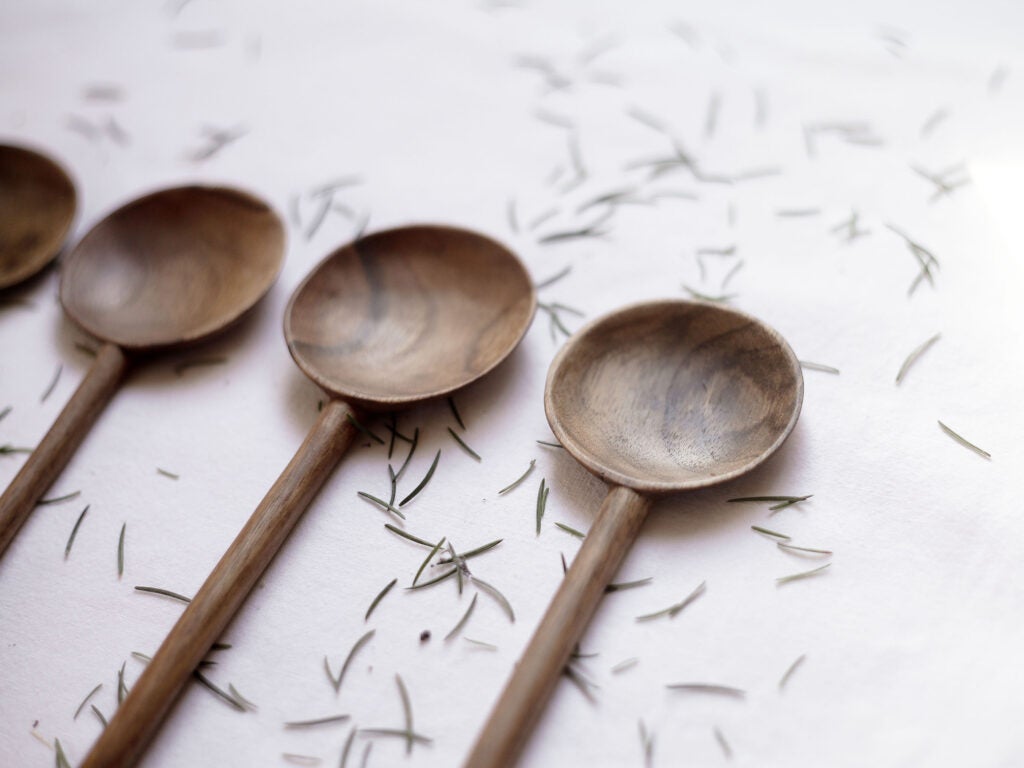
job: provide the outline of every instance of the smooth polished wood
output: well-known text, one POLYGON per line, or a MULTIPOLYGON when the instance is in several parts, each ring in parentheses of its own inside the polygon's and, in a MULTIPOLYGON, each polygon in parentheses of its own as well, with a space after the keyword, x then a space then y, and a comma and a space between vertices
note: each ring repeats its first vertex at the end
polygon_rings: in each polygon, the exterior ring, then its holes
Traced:
POLYGON ((62 264, 60 298, 69 317, 90 334, 128 350, 153 350, 194 342, 220 331, 237 320, 268 292, 281 269, 285 238, 282 221, 265 203, 241 191, 220 187, 189 186, 162 190, 133 201, 104 218, 82 239, 62 264))
POLYGON ((24 147, 0 145, 0 290, 22 282, 40 271, 58 255, 66 239, 75 215, 77 198, 74 186, 67 173, 55 161, 24 147))
POLYGON ((269 290, 280 269, 284 251, 284 226, 268 205, 245 193, 221 187, 188 186, 160 191, 131 202, 99 222, 70 253, 62 267, 60 294, 66 313, 81 327, 105 343, 89 374, 37 449, 33 451, 0 500, 0 556, 39 499, 58 475, 124 377, 126 367, 143 353, 193 343, 233 324, 269 290))
POLYGON ((121 382, 128 367, 128 362, 122 350, 113 344, 105 344, 100 349, 89 371, 53 425, 0 497, 0 556, 4 552, 39 500, 63 469, 121 382))
POLYGON ((285 334, 291 354, 304 373, 326 390, 368 410, 384 410, 448 394, 490 371, 513 350, 528 329, 536 307, 535 291, 524 267, 506 248, 481 234, 450 227, 417 225, 370 234, 334 252, 316 267, 294 294, 286 314, 285 334))
POLYGON ((349 417, 353 415, 352 407, 335 399, 324 406, 315 425, 294 457, 233 542, 173 628, 92 748, 80 768, 111 768, 132 765, 140 756, 196 667, 223 632, 300 517, 358 433, 349 417))
POLYGON ((651 505, 651 500, 628 488, 614 487, 608 493, 581 547, 487 722, 466 764, 466 768, 494 768, 511 765, 526 743, 548 700, 562 676, 565 665, 598 607, 605 590, 635 539, 651 505))
POLYGON ((575 643, 580 639, 607 585, 627 552, 654 497, 724 482, 758 466, 782 444, 797 422, 802 402, 803 382, 799 362, 781 335, 752 317, 716 304, 667 300, 633 306, 594 321, 571 338, 551 363, 545 391, 545 411, 554 434, 574 458, 613 486, 565 580, 548 609, 476 743, 466 765, 470 768, 502 768, 515 763, 548 701, 575 643))
POLYGON ((353 439, 352 404, 368 410, 390 409, 444 395, 485 375, 511 353, 530 325, 536 305, 535 289, 519 259, 494 241, 466 230, 424 225, 379 232, 355 241, 329 255, 295 291, 286 312, 284 332, 294 359, 308 376, 334 395, 301 449, 179 621, 94 746, 81 768, 122 768, 136 763, 196 666, 225 627, 306 506, 353 439))

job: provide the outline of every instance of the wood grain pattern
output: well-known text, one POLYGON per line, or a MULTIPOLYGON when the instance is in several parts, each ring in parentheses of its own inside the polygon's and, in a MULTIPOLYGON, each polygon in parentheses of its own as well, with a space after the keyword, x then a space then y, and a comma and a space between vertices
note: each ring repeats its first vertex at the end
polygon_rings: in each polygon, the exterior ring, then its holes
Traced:
POLYGON ((671 493, 718 483, 746 472, 764 460, 785 440, 795 424, 802 404, 803 380, 797 357, 778 333, 752 317, 720 305, 685 301, 640 304, 601 319, 581 330, 562 349, 549 370, 544 405, 550 425, 561 443, 588 469, 606 481, 650 493, 671 493))
POLYGON ((282 221, 265 203, 241 191, 220 187, 189 186, 162 190, 128 203, 102 220, 80 241, 62 265, 60 297, 68 316, 89 333, 129 350, 151 350, 194 342, 226 328, 252 307, 273 285, 282 264, 285 236, 282 221))
POLYGON ((128 362, 120 347, 106 343, 99 351, 89 371, 44 438, 34 450, 0 497, 0 555, 1 557, 37 503, 66 465, 96 419, 119 386, 128 368, 128 362))
POLYGON ((315 425, 294 457, 253 514, 182 615, 81 764, 81 768, 119 768, 135 764, 199 663, 221 635, 304 511, 356 436, 357 430, 349 419, 353 412, 348 404, 335 400, 325 405, 315 425))
POLYGON ((635 538, 654 496, 715 484, 745 473, 769 457, 793 430, 802 404, 803 380, 797 357, 778 333, 748 315, 715 304, 665 300, 633 306, 594 321, 571 338, 552 362, 545 391, 545 408, 550 425, 563 446, 587 468, 613 485, 579 552, 478 739, 466 765, 470 768, 502 768, 515 764, 562 673, 572 649, 581 638, 609 582, 635 538))
POLYGON ((286 314, 285 333, 291 354, 302 370, 321 387, 367 410, 381 410, 448 394, 487 373, 513 350, 529 327, 537 304, 531 280, 518 259, 498 243, 479 234, 451 227, 419 225, 384 231, 366 236, 330 254, 296 290, 286 314))
POLYGON ((0 145, 0 289, 10 287, 27 279, 41 270, 59 253, 66 239, 75 215, 77 200, 74 186, 66 172, 49 158, 22 147, 0 145))

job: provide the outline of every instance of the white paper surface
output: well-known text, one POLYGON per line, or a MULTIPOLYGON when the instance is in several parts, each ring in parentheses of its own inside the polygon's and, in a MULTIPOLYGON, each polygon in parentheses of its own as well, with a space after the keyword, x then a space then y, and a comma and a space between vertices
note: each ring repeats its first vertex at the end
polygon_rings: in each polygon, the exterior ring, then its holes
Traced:
MULTIPOLYGON (((569 681, 561 683, 521 761, 522 766, 645 765, 638 723, 653 735, 652 766, 1012 766, 1024 761, 1022 670, 1024 520, 1009 483, 1021 463, 1020 180, 1024 175, 1024 14, 1016 3, 714 4, 475 3, 107 3, 6 2, 0 10, 0 138, 47 150, 71 171, 81 196, 74 240, 113 208, 144 192, 180 182, 227 182, 264 196, 289 223, 289 252, 278 284, 247 323, 206 345, 139 365, 48 495, 82 492, 74 501, 38 508, 0 563, 0 766, 53 765, 55 737, 76 765, 102 728, 82 698, 102 682, 90 704, 112 717, 122 663, 129 687, 143 668, 132 652, 152 654, 181 611, 180 603, 134 591, 135 584, 193 594, 311 427, 322 395, 291 363, 279 329, 287 297, 317 261, 360 229, 433 221, 472 227, 511 246, 538 282, 572 268, 539 297, 580 309, 589 319, 636 300, 687 296, 684 285, 714 296, 737 263, 724 293, 783 333, 801 359, 837 367, 839 375, 806 370, 803 414, 793 435, 775 458, 738 482, 659 502, 616 580, 653 579, 649 585, 607 596, 582 644, 581 668, 598 687, 591 702, 569 681), (653 178, 635 163, 671 154, 673 136, 708 176, 778 171, 728 184, 701 181, 684 168, 653 178), (935 186, 911 167, 935 173, 963 162, 970 183, 930 202, 935 186), (919 265, 890 223, 933 252, 940 267, 908 297, 919 265), (785 531, 797 544, 834 550, 830 559, 787 555, 750 525, 785 531), (770 515, 765 504, 728 504, 729 497, 813 493, 813 499, 770 515), (354 175, 316 231, 314 187, 354 175), (705 580, 708 591, 675 618, 638 623, 635 617, 675 604, 705 580), (611 209, 602 237, 542 243, 544 236, 589 225, 611 209), (741 687, 745 698, 667 690, 677 681, 741 687), (943 335, 896 387, 894 377, 910 351, 937 332, 943 335), (206 126, 241 136, 201 161, 206 126), (948 438, 938 419, 993 454, 989 462, 948 438), (647 204, 583 205, 624 188, 647 204), (825 574, 779 587, 775 579, 826 563, 825 574), (856 210, 864 236, 847 243, 841 225, 856 210), (63 549, 83 505, 91 505, 68 558, 63 549), (126 522, 125 575, 117 577, 117 536, 126 522), (226 363, 174 372, 179 363, 223 356, 226 363), (109 84, 118 99, 87 94, 109 84), (805 654, 782 691, 781 676, 805 654)), ((402 414, 399 427, 423 436, 400 490, 411 491, 440 447, 440 467, 409 512, 406 530, 432 542, 446 535, 462 551, 501 537, 503 544, 470 564, 515 607, 515 623, 484 593, 460 638, 443 641, 471 600, 450 582, 416 593, 395 587, 364 622, 368 604, 393 577, 407 587, 425 552, 384 530, 387 517, 355 493, 388 493, 386 447, 357 445, 332 476, 225 635, 209 677, 254 701, 260 709, 243 715, 191 684, 148 751, 143 766, 288 765, 294 754, 337 766, 351 727, 405 727, 395 674, 409 687, 417 731, 433 740, 406 757, 402 740, 356 738, 348 765, 372 765, 457 766, 465 757, 579 542, 554 524, 586 530, 605 490, 564 452, 537 444, 551 439, 541 404, 547 365, 560 344, 542 311, 521 346, 496 373, 456 397, 478 464, 446 434, 454 419, 444 402, 402 414), (322 666, 338 669, 355 640, 374 628, 336 695, 322 666), (289 731, 284 722, 348 713, 344 724, 289 731), (539 480, 552 488, 540 537, 533 530, 539 480), (534 460, 537 468, 515 492, 497 495, 534 460)), ((34 446, 90 364, 75 344, 89 340, 61 316, 53 271, 2 298, 0 330, 0 444, 34 446), (51 396, 39 402, 59 365, 64 367, 51 396)), ((10 482, 24 458, 0 456, 0 482, 10 482)), ((584 320, 563 312, 570 330, 584 320)))

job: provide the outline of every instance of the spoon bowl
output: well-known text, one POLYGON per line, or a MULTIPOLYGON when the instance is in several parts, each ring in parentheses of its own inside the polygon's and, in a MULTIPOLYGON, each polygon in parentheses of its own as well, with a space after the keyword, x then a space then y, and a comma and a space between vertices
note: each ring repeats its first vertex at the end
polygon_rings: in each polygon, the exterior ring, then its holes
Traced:
MULTIPOLYGON (((310 378, 331 394, 302 445, 186 608, 81 765, 85 768, 134 765, 194 670, 234 616, 358 432, 357 410, 393 410, 451 393, 489 372, 512 352, 527 330, 537 306, 534 287, 518 258, 497 243, 481 235, 454 227, 410 226, 365 236, 327 256, 295 291, 285 314, 284 333, 293 359, 310 378)), ((390 503, 384 512, 402 517, 401 511, 390 503)))
POLYGON ((117 210, 96 225, 68 255, 62 269, 60 295, 69 318, 102 342, 90 369, 61 413, 0 498, 0 555, 4 552, 42 495, 54 481, 121 382, 129 367, 130 357, 196 342, 234 323, 266 293, 278 275, 284 251, 284 228, 271 208, 250 195, 229 188, 192 186, 154 192, 117 210))
POLYGON ((588 324, 566 343, 549 367, 544 407, 551 427, 563 446, 589 470, 612 485, 580 549, 489 718, 467 762, 467 768, 497 768, 514 764, 612 578, 639 532, 654 497, 709 486, 735 478, 759 465, 780 447, 795 426, 802 405, 803 383, 799 362, 780 334, 752 317, 714 303, 662 301, 632 306, 588 324))
POLYGON ((25 148, 0 144, 0 290, 18 284, 39 272, 58 255, 69 232, 76 211, 76 192, 73 184, 65 171, 51 159, 25 148))
POLYGON ((366 410, 388 410, 449 394, 486 374, 512 351, 524 335, 536 308, 531 281, 522 264, 497 242, 474 232, 442 226, 411 226, 369 235, 332 253, 307 277, 294 294, 286 312, 284 330, 292 357, 303 372, 329 393, 366 410))

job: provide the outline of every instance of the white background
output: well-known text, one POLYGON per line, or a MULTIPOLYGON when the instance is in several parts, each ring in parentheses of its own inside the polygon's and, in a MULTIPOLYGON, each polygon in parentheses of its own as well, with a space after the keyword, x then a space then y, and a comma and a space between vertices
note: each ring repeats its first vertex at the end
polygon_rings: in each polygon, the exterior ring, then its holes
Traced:
MULTIPOLYGON (((102 682, 91 703, 111 717, 122 663, 129 685, 180 613, 180 603, 132 590, 141 584, 193 594, 312 425, 321 393, 292 365, 279 330, 288 295, 316 262, 367 223, 370 230, 413 222, 441 222, 476 228, 515 249, 538 282, 571 268, 539 298, 577 308, 589 318, 642 298, 687 297, 683 285, 714 295, 731 268, 730 302, 781 330, 801 359, 837 367, 839 375, 806 369, 804 411, 793 435, 773 460, 729 485, 659 502, 616 580, 653 579, 649 585, 607 596, 582 645, 580 668, 597 686, 591 702, 569 681, 562 682, 522 760, 523 766, 645 765, 638 723, 653 736, 653 766, 1010 766, 1023 762, 1024 516, 1009 483, 1021 451, 1021 181, 1024 177, 1024 13, 1017 3, 824 3, 350 2, 49 2, 5 2, 0 10, 0 140, 43 148, 70 169, 81 199, 72 242, 116 206, 155 188, 192 181, 234 184, 264 196, 289 223, 289 251, 277 286, 245 324, 205 346, 139 365, 48 495, 82 492, 74 501, 38 508, 0 564, 0 765, 52 766, 54 737, 77 764, 102 727, 81 699, 102 682), (655 178, 630 164, 670 153, 672 135, 710 175, 774 168, 778 173, 728 184, 702 182, 684 169, 655 178), (625 187, 647 203, 615 205, 602 237, 543 244, 543 236, 590 224, 607 206, 578 206, 625 187), (331 212, 311 236, 317 186, 352 174, 363 181, 335 195, 353 213, 331 212), (834 550, 832 558, 794 557, 749 528, 756 523, 790 534, 797 544, 834 550), (889 222, 935 253, 940 268, 909 297, 918 263, 889 222), (965 162, 970 183, 943 197, 911 165, 934 171, 965 162), (758 494, 813 494, 813 499, 770 515, 765 504, 727 504, 727 499, 758 494), (704 580, 708 591, 674 619, 634 620, 680 600, 704 580), (745 698, 667 690, 676 681, 741 687, 745 698), (205 128, 237 129, 242 136, 204 160, 205 128), (918 344, 943 334, 896 387, 899 365, 918 344), (939 418, 993 455, 985 461, 941 432, 939 418), (815 125, 863 122, 867 146, 815 125), (848 243, 834 229, 856 210, 866 235, 848 243), (780 586, 775 579, 829 562, 824 574, 780 586), (125 575, 116 575, 117 536, 126 522, 125 575), (92 505, 65 560, 65 542, 84 504, 92 505), (213 357, 227 362, 175 372, 176 364, 213 357), (780 691, 779 679, 800 655, 807 656, 780 691), (573 187, 573 145, 586 178, 573 187), (736 247, 731 256, 697 256, 702 249, 736 247), (115 99, 96 98, 95 86, 113 86, 115 99), (816 209, 815 216, 779 216, 788 209, 816 209)), ((147 766, 288 765, 291 753, 336 766, 351 726, 404 728, 396 673, 409 688, 417 731, 434 740, 406 757, 402 740, 357 738, 348 765, 371 765, 454 766, 465 757, 578 542, 554 523, 586 530, 605 490, 564 452, 537 444, 551 439, 541 404, 547 364, 559 346, 542 311, 521 346, 491 377, 456 396, 478 464, 446 434, 454 422, 445 402, 402 414, 400 428, 423 436, 401 491, 410 491, 440 447, 438 473, 410 508, 406 530, 431 541, 447 536, 463 551, 499 537, 504 543, 470 565, 510 599, 515 623, 484 593, 462 635, 443 641, 470 602, 451 582, 416 593, 395 588, 363 622, 370 600, 394 577, 407 587, 425 552, 384 530, 387 518, 355 492, 388 493, 386 447, 356 445, 327 484, 226 634, 210 678, 256 702, 259 712, 238 713, 195 684, 187 689, 142 763, 147 766), (325 655, 336 671, 357 638, 375 628, 336 696, 322 668, 325 655), (284 721, 350 713, 345 724, 286 731, 284 721), (533 531, 539 479, 552 487, 542 533, 533 531), (497 496, 534 459, 537 468, 515 492, 497 496)), ((89 340, 62 317, 53 270, 1 299, 0 360, 0 444, 34 446, 90 364, 75 344, 89 340), (63 371, 50 398, 39 402, 59 365, 63 371)), ((13 477, 23 458, 0 456, 0 483, 13 477)))

